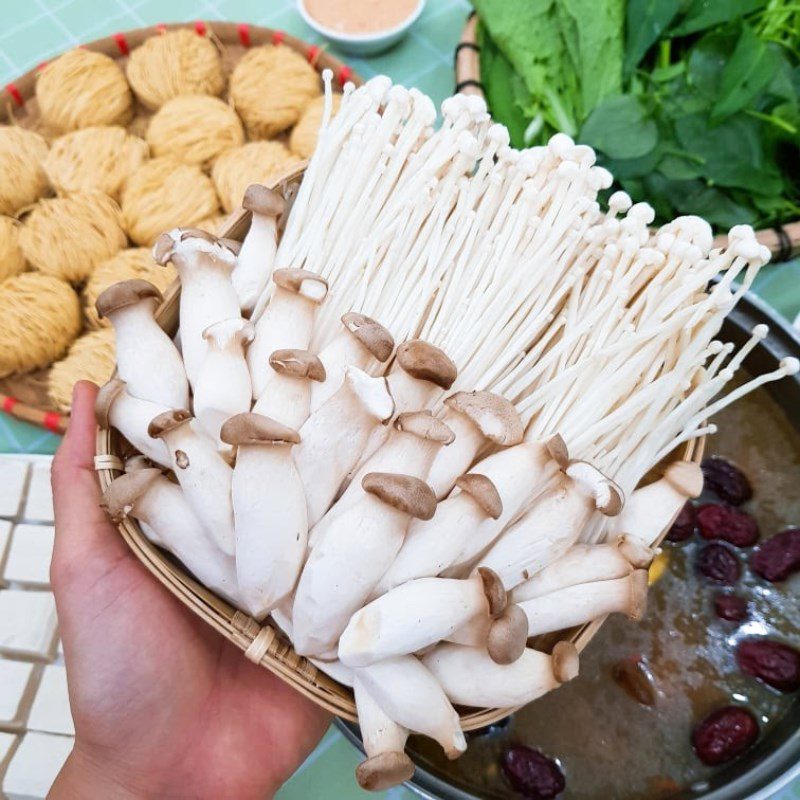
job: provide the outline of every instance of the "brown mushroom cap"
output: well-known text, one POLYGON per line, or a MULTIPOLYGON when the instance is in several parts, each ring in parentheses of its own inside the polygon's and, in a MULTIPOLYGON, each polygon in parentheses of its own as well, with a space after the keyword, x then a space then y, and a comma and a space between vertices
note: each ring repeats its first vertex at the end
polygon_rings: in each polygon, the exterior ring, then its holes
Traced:
POLYGON ((254 412, 247 412, 232 416, 224 423, 220 431, 220 439, 224 442, 231 445, 255 445, 296 444, 300 442, 300 437, 297 431, 269 417, 254 412))
POLYGON ((496 664, 507 665, 513 663, 522 656, 527 644, 528 632, 528 623, 527 616, 517 604, 511 604, 505 610, 502 616, 491 624, 487 638, 487 650, 489 655, 496 664))
POLYGON ((483 589, 489 608, 489 616, 494 619, 499 618, 506 609, 508 602, 507 594, 500 576, 493 570, 487 567, 478 567, 477 573, 482 583, 483 589))
POLYGON ((560 683, 565 683, 577 677, 579 672, 579 656, 576 646, 570 642, 564 641, 560 641, 554 647, 552 651, 552 662, 553 674, 556 680, 560 683))
POLYGON ((234 254, 238 256, 241 250, 242 246, 242 242, 238 241, 238 240, 226 237, 218 237, 218 243, 225 247, 234 254))
POLYGON ((103 429, 110 429, 109 414, 112 406, 116 399, 126 388, 126 383, 118 378, 112 378, 100 388, 95 401, 95 419, 99 427, 103 429))
POLYGON ((594 498, 596 509, 607 516, 614 516, 620 513, 624 505, 625 498, 622 489, 613 481, 601 473, 595 466, 584 460, 571 460, 566 470, 569 477, 586 490, 591 492, 594 498))
POLYGON ((172 409, 156 416, 148 425, 148 435, 152 438, 159 438, 163 435, 187 423, 193 418, 191 412, 185 409, 172 409))
POLYGON ((512 403, 498 394, 487 391, 475 391, 471 392, 458 392, 443 401, 448 407, 467 416, 488 440, 502 446, 511 446, 522 442, 524 429, 521 418, 512 403))
POLYGON ((159 469, 150 468, 146 469, 140 469, 121 475, 113 481, 106 490, 103 496, 102 504, 106 509, 112 521, 117 525, 125 519, 139 498, 162 473, 159 469))
POLYGON ((456 486, 471 496, 484 512, 491 518, 496 520, 501 516, 503 508, 502 500, 492 480, 486 476, 478 473, 467 473, 456 479, 456 486))
POLYGON ((394 350, 394 340, 390 332, 382 325, 369 317, 356 312, 347 312, 341 318, 343 325, 379 362, 386 362, 394 350))
POLYGON ((560 434, 556 433, 545 442, 545 446, 549 453, 551 458, 563 469, 567 467, 570 462, 568 449, 566 444, 560 434))
POLYGON ((306 378, 323 383, 326 379, 326 372, 323 364, 316 355, 306 350, 294 349, 281 349, 273 352, 269 358, 270 365, 278 374, 301 378, 306 378))
POLYGON ((297 294, 302 293, 303 296, 316 302, 320 302, 325 298, 328 288, 327 281, 316 273, 297 268, 283 268, 274 271, 272 277, 275 284, 279 287, 297 294))
POLYGON ((251 184, 246 190, 242 202, 242 207, 256 214, 278 218, 284 212, 286 207, 286 201, 280 193, 261 184, 251 184))
POLYGON ((134 305, 143 300, 154 299, 159 305, 163 298, 161 292, 150 282, 140 279, 130 279, 113 284, 103 291, 97 298, 95 305, 99 317, 105 317, 117 310, 134 305))
POLYGON ((701 494, 704 480, 701 468, 698 463, 683 461, 677 461, 671 463, 665 471, 664 476, 665 480, 679 492, 689 498, 696 498, 701 494))
POLYGON ((394 424, 397 430, 411 434, 423 439, 440 443, 444 445, 449 445, 455 440, 455 433, 443 422, 432 415, 431 411, 424 410, 415 412, 407 412, 400 414, 394 424))
POLYGON ((382 753, 367 759, 357 766, 355 774, 360 787, 368 791, 382 791, 391 788, 411 779, 415 770, 414 762, 402 751, 391 751, 382 753))
POLYGON ((432 489, 423 481, 413 476, 398 474, 373 472, 365 475, 362 480, 362 487, 364 491, 373 495, 383 502, 418 519, 427 520, 433 518, 436 508, 436 498, 432 489))
POLYGON ((655 553, 654 549, 648 546, 636 536, 624 534, 617 538, 616 544, 621 555, 629 562, 632 567, 642 569, 646 569, 652 561, 655 553))
MULTIPOLYGON (((160 235, 154 244, 152 250, 152 256, 157 263, 163 266, 167 264, 173 256, 176 242, 170 231, 160 235)), ((182 241, 193 238, 198 238, 213 244, 218 244, 219 240, 212 234, 198 228, 179 228, 179 240, 182 241)))
POLYGON ((445 354, 442 350, 427 342, 418 339, 405 342, 398 347, 396 356, 398 365, 407 373, 417 379, 431 382, 446 390, 451 387, 457 376, 457 370, 455 365, 445 354))

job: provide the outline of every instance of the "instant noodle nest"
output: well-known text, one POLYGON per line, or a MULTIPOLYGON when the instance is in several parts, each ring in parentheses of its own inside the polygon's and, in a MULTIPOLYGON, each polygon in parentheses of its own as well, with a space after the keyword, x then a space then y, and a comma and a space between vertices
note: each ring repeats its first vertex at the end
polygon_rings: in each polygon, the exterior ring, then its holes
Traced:
POLYGON ((0 282, 24 271, 26 264, 25 258, 19 243, 19 224, 13 219, 6 216, 0 216, 0 282))
POLYGON ((179 225, 189 227, 196 225, 202 220, 219 212, 219 203, 213 182, 198 166, 184 164, 171 157, 164 156, 145 163, 126 183, 121 194, 122 213, 129 236, 136 243, 143 246, 151 245, 161 233, 179 225))
POLYGON ((110 57, 95 51, 79 48, 64 54, 44 67, 37 80, 36 93, 42 118, 46 125, 58 132, 65 132, 96 125, 126 124, 132 115, 133 99, 127 80, 119 65, 110 57))
POLYGON ((312 66, 299 54, 285 47, 267 45, 251 49, 241 59, 231 75, 229 91, 231 103, 243 119, 249 135, 253 138, 271 138, 293 126, 308 103, 321 94, 319 76, 312 66))
POLYGON ((0 163, 3 167, 0 183, 0 214, 14 215, 21 209, 35 202, 49 192, 49 183, 42 164, 48 153, 48 146, 44 138, 38 134, 16 126, 2 125, 0 129, 0 163))
POLYGON ((96 265, 109 257, 126 245, 126 237, 122 228, 120 210, 115 201, 99 191, 94 190, 72 194, 67 197, 41 200, 26 218, 20 232, 20 243, 26 258, 34 268, 73 283, 84 282, 96 265))
POLYGON ((242 122, 234 110, 220 99, 206 95, 184 95, 168 100, 152 118, 147 129, 146 138, 154 156, 171 156, 185 163, 203 165, 210 163, 223 151, 242 145, 245 139, 242 122))
POLYGON ((239 208, 246 188, 253 183, 269 184, 301 161, 286 148, 283 143, 276 141, 251 142, 222 154, 216 161, 212 170, 212 177, 224 209, 229 213, 239 208))
MULTIPOLYGON (((309 158, 315 150, 318 138, 318 134, 323 118, 325 98, 321 96, 310 102, 303 112, 301 118, 291 132, 289 140, 289 146, 291 151, 303 159, 309 158)), ((341 94, 333 94, 332 101, 331 118, 337 114, 341 103, 341 94)))
POLYGON ((131 53, 127 67, 127 77, 134 92, 141 102, 150 109, 158 109, 167 101, 176 96, 188 94, 220 95, 226 85, 220 54, 212 41, 186 28, 151 37, 131 53))
POLYGON ((158 265, 153 259, 149 248, 129 248, 118 253, 110 259, 98 265, 88 280, 83 291, 84 313, 88 327, 92 329, 111 327, 107 320, 99 318, 95 306, 96 299, 105 289, 117 282, 132 279, 143 279, 153 284, 163 293, 178 276, 171 263, 164 266, 158 265))
POLYGON ((84 190, 96 189, 116 199, 124 182, 149 156, 148 146, 142 139, 129 133, 121 126, 94 126, 66 134, 55 140, 43 163, 44 168, 51 183, 58 193, 63 194, 84 190))
POLYGON ((72 344, 64 358, 53 365, 48 378, 48 395, 54 407, 61 411, 69 411, 73 386, 77 381, 87 380, 101 386, 110 379, 116 366, 115 341, 113 329, 104 328, 84 334, 72 344))
POLYGON ((26 372, 46 366, 61 357, 80 332, 81 326, 80 302, 76 293, 68 283, 54 276, 38 272, 27 272, 8 279, 2 285, 3 301, 0 305, 0 377, 26 372))

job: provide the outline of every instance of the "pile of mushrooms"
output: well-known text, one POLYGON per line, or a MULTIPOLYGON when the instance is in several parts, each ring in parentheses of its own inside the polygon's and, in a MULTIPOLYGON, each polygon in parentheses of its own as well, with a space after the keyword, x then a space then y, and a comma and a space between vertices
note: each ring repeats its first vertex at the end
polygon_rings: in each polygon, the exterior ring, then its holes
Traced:
POLYGON ((726 315, 768 257, 748 227, 733 228, 727 250, 712 250, 709 226, 698 218, 683 217, 651 233, 652 209, 617 192, 602 211, 596 196, 612 182, 589 149, 557 134, 546 147, 516 152, 476 97, 454 96, 443 104, 444 125, 434 132, 435 111, 429 98, 376 77, 359 89, 346 85, 340 113, 330 120, 330 74, 326 75, 328 101, 317 148, 296 195, 253 184, 242 199, 253 220, 242 245, 190 228, 163 233, 152 250, 157 263, 175 265, 181 282, 180 325, 173 339, 154 320, 161 295, 146 281, 115 284, 98 298, 97 309, 115 328, 119 369, 97 398, 97 423, 120 432, 135 453, 103 499, 113 520, 136 519, 152 543, 173 553, 200 582, 260 622, 270 617, 302 656, 354 691, 367 757, 356 776, 366 789, 382 789, 411 777, 413 764, 403 750, 410 732, 432 736, 453 759, 467 748, 456 707, 517 707, 576 677, 579 656, 570 638, 576 627, 616 612, 638 620, 646 610, 647 570, 660 537, 685 502, 703 488, 700 469, 671 455, 677 446, 713 429, 708 417, 750 389, 798 370, 794 360, 714 401, 764 331, 761 327, 738 353, 714 339, 726 315), (538 636, 560 632, 562 640, 548 652, 537 649, 538 636), (643 476, 663 462, 659 479, 639 489, 643 476))

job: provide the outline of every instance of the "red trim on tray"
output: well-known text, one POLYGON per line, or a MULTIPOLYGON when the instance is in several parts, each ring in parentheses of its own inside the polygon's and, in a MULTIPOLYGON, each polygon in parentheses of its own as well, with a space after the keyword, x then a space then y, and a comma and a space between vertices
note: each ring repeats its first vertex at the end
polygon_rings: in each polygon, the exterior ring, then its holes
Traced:
POLYGON ((164 23, 158 23, 155 27, 160 34, 165 34, 167 31, 167 25, 164 23))
POLYGON ((239 23, 237 27, 238 31, 239 38, 242 45, 247 48, 251 47, 250 28, 249 24, 245 23, 239 23))
POLYGON ((19 107, 23 107, 25 105, 25 101, 22 95, 19 90, 14 83, 8 83, 5 88, 8 93, 19 107))
POLYGON ((199 36, 204 36, 207 34, 207 26, 203 21, 199 20, 194 22, 194 27, 199 36))
POLYGON ((316 45, 311 45, 307 52, 307 58, 310 64, 315 66, 318 58, 322 51, 320 47, 316 45))
POLYGON ((42 62, 36 66, 35 70, 37 74, 40 73, 48 66, 49 62, 48 61, 44 61, 42 62))
POLYGON ((284 31, 278 30, 274 30, 272 36, 272 44, 276 46, 283 44, 286 35, 284 31))
POLYGON ((352 77, 353 73, 353 69, 347 65, 343 65, 339 71, 337 76, 337 80, 339 84, 343 87, 346 82, 352 77))
POLYGON ((15 398, 9 396, 5 396, 3 400, 2 405, 2 410, 7 413, 11 413, 19 401, 15 398))
POLYGON ((42 425, 43 427, 55 433, 59 433, 61 429, 61 416, 54 412, 47 412, 43 414, 42 425))
POLYGON ((129 55, 129 47, 126 39, 124 33, 119 32, 112 35, 112 37, 117 45, 121 55, 125 56, 129 55))

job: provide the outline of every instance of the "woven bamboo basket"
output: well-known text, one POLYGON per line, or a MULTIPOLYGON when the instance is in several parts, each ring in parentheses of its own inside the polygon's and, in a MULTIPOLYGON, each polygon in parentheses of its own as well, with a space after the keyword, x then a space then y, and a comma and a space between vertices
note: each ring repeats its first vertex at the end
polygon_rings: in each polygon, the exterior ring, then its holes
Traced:
MULTIPOLYGON (((189 23, 163 24, 122 32, 82 45, 86 49, 101 52, 113 58, 124 68, 129 53, 150 37, 171 30, 186 28, 195 30, 199 36, 209 36, 218 46, 222 55, 224 71, 228 75, 246 50, 251 47, 266 44, 282 44, 303 55, 319 72, 327 68, 333 71, 335 82, 340 86, 349 80, 359 86, 362 80, 351 68, 316 45, 312 45, 279 30, 250 25, 246 23, 194 21, 189 23)), ((0 410, 23 421, 38 425, 60 435, 65 431, 69 417, 50 407, 47 391, 48 368, 0 380, 0 410)), ((9 123, 39 131, 42 126, 35 91, 37 75, 45 65, 41 64, 0 89, 0 124, 9 123)), ((151 111, 137 103, 133 119, 128 128, 141 135, 151 111)))
MULTIPOLYGON (((474 11, 469 17, 455 50, 456 91, 484 96, 480 67, 480 47, 477 42, 477 30, 478 18, 474 11)), ((776 262, 786 261, 800 254, 800 221, 794 221, 786 224, 758 231, 756 235, 759 243, 769 248, 776 262)), ((715 237, 714 247, 725 247, 727 243, 727 235, 723 234, 715 237)))
MULTIPOLYGON (((175 559, 149 542, 134 519, 127 519, 119 525, 120 533, 142 563, 175 596, 202 619, 242 650, 247 658, 271 671, 326 710, 348 721, 358 722, 352 690, 337 683, 304 658, 296 654, 287 638, 269 619, 263 625, 218 597, 195 581, 175 559)), ((122 471, 126 444, 117 432, 101 429, 97 435, 95 466, 103 491, 122 471)), ((602 625, 603 620, 598 620, 579 628, 539 638, 534 644, 548 651, 559 639, 569 639, 582 651, 602 625)), ((170 335, 174 335, 178 327, 180 287, 176 282, 168 291, 156 315, 157 321, 170 335)), ((494 723, 516 710, 507 708, 462 709, 461 720, 465 731, 481 728, 494 723)), ((230 220, 224 236, 241 241, 249 229, 251 213, 242 210, 230 220)), ((276 183, 274 187, 289 194, 301 181, 305 167, 301 165, 276 183)), ((683 446, 679 458, 699 463, 703 455, 704 439, 683 446)), ((659 542, 667 532, 668 528, 662 532, 659 542)))

